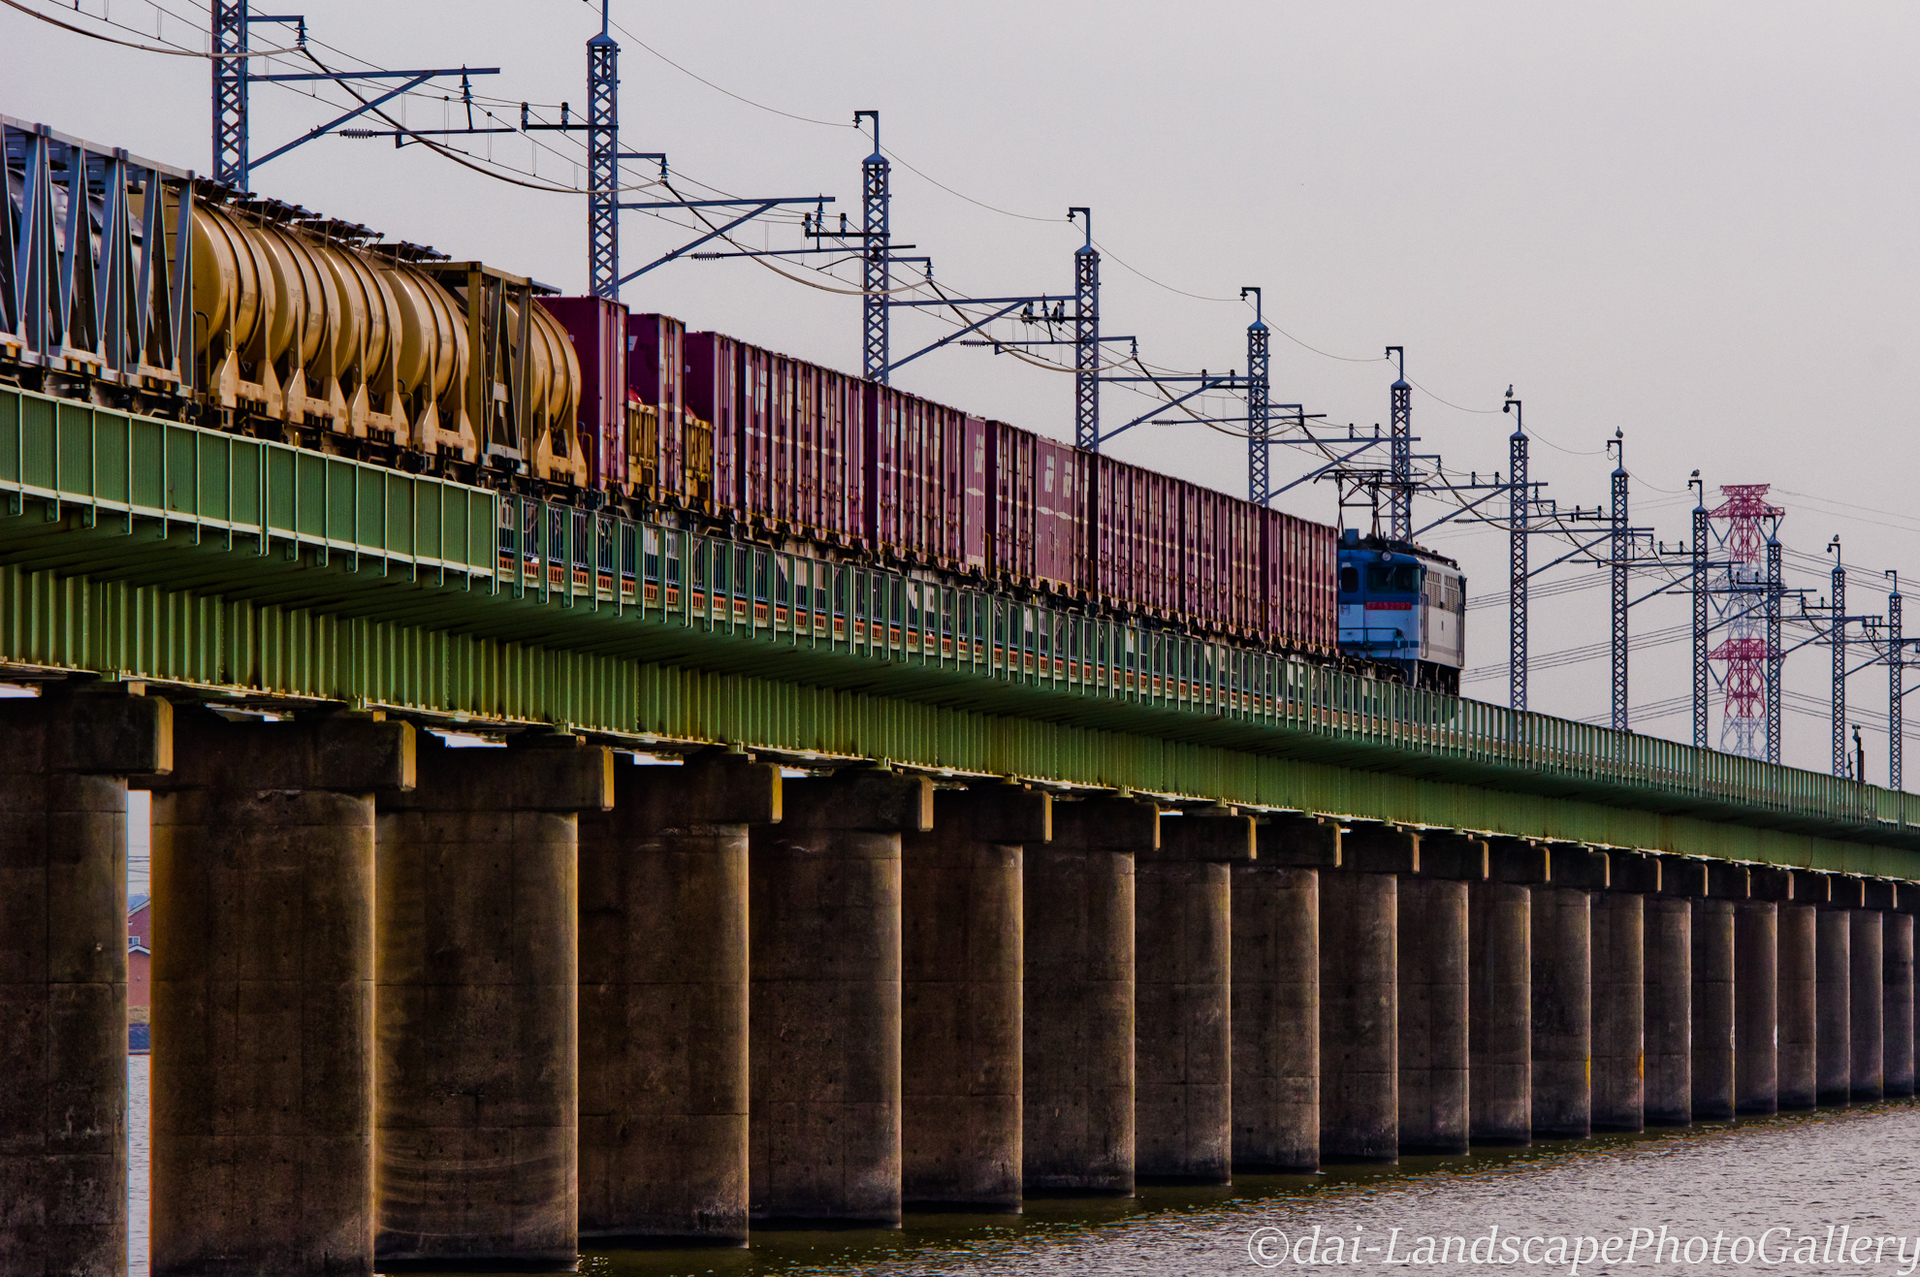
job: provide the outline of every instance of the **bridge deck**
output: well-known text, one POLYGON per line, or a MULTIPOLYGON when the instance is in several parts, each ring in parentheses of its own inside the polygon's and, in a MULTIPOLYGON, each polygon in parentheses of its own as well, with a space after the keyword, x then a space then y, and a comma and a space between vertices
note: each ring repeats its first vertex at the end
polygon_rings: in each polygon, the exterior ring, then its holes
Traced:
POLYGON ((947 585, 563 507, 265 442, 0 387, 0 664, 145 679, 242 699, 339 701, 470 724, 548 722, 631 741, 723 740, 791 753, 883 757, 905 764, 1529 835, 1920 877, 1920 799, 1805 771, 1363 678, 1291 657, 964 585, 947 585))

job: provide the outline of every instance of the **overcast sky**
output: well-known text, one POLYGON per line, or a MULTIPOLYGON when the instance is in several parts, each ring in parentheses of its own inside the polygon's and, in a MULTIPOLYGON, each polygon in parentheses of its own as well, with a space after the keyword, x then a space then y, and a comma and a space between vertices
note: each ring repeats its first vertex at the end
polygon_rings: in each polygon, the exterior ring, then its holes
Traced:
MULTIPOLYGON (((856 219, 864 138, 848 126, 854 109, 879 108, 894 167, 894 234, 934 257, 937 279, 976 294, 1066 290, 1080 232, 1062 220, 1068 205, 1090 205, 1104 258, 1103 328, 1139 336, 1141 357, 1166 369, 1244 368, 1243 284, 1262 286, 1275 336, 1273 396, 1369 429, 1387 410, 1386 344, 1406 345, 1420 444, 1460 470, 1504 470, 1510 421, 1496 410, 1511 382, 1536 436, 1533 471, 1565 505, 1606 499, 1605 439, 1624 430, 1636 515, 1671 543, 1688 535, 1686 481, 1775 484, 1791 563, 1813 563, 1837 533, 1853 566, 1852 611, 1881 611, 1885 567, 1920 576, 1913 416, 1918 8, 1890 3, 1320 4, 1263 3, 657 4, 612 0, 622 48, 623 146, 669 153, 676 175, 734 195, 830 195, 856 219)), ((584 201, 479 176, 416 147, 328 138, 256 170, 255 190, 583 292, 584 201)), ((598 29, 598 6, 577 0, 312 0, 304 6, 315 39, 377 67, 501 66, 475 90, 511 102, 584 105, 584 40, 598 29)), ((209 162, 206 62, 113 48, 0 9, 0 46, 9 50, 0 111, 204 172, 209 162)), ((858 368, 858 303, 742 261, 674 263, 627 287, 625 301, 843 368, 858 368)), ((948 348, 898 374, 903 387, 1063 438, 1071 435, 1071 378, 971 349, 948 348)), ((1244 493, 1244 443, 1200 427, 1142 427, 1110 445, 1124 457, 1244 493)), ((1825 770, 1827 651, 1808 647, 1790 660, 1788 685, 1816 714, 1788 717, 1788 761, 1825 770)), ((1535 603, 1535 656, 1606 638, 1606 592, 1590 588, 1535 603)), ((79 0, 82 12, 203 49, 204 9, 183 1, 79 0)), ((1534 674, 1533 708, 1578 718, 1606 713, 1605 657, 1534 674)), ((548 181, 575 182, 571 134, 455 139, 548 181)), ((331 117, 325 105, 275 85, 254 88, 256 156, 331 117)), ((1430 543, 1463 560, 1475 595, 1503 588, 1505 536, 1488 529, 1434 532, 1430 543)), ((1685 693, 1685 635, 1635 655, 1636 706, 1685 693)), ((684 239, 673 227, 630 213, 622 231, 629 270, 684 239)), ((1504 655, 1505 611, 1483 607, 1469 614, 1470 667, 1504 655)), ((1637 631, 1683 626, 1687 605, 1676 597, 1634 609, 1637 631)), ((1334 495, 1324 483, 1287 494, 1287 509, 1333 522, 1334 495)), ((1887 678, 1876 668, 1853 678, 1856 707, 1884 716, 1887 678)), ((754 247, 797 247, 797 227, 778 223, 741 233, 754 247)), ((1145 410, 1148 402, 1109 386, 1103 408, 1110 425, 1145 410)), ((896 351, 946 331, 928 318, 897 320, 896 351)), ((134 39, 51 0, 27 0, 82 25, 134 39)), ((407 123, 440 127, 443 105, 415 99, 407 123)), ((1886 779, 1884 735, 1870 734, 1869 779, 1886 779)), ((1685 711, 1635 726, 1684 738, 1685 711)), ((1505 679, 1470 684, 1473 694, 1504 701, 1505 679)), ((1308 468, 1277 450, 1276 475, 1308 468)), ((257 45, 285 43, 275 27, 256 28, 257 45)), ((1573 566, 1540 578, 1595 577, 1573 566)))

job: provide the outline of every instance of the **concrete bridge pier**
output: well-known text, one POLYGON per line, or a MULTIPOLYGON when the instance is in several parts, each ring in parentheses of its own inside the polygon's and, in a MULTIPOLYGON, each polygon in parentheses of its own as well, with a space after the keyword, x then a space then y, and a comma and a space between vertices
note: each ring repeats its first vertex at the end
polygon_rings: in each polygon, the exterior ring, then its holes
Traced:
POLYGON ((416 789, 381 800, 378 830, 378 1231, 375 1250, 383 1271, 463 1266, 544 1269, 576 1258, 578 1205, 578 973, 577 950, 578 812, 605 810, 613 801, 613 755, 572 735, 528 732, 515 736, 506 748, 452 748, 422 733, 416 789))
POLYGON ((1884 930, 1882 910, 1892 908, 1892 884, 1881 880, 1861 880, 1862 905, 1850 911, 1850 1102, 1879 1100, 1885 1095, 1884 968, 1884 930))
POLYGON ((1397 875, 1419 872, 1419 835, 1387 825, 1356 824, 1342 837, 1342 870, 1323 875, 1321 883, 1321 1150, 1323 1161, 1396 1161, 1399 1140, 1398 1031, 1397 875))
POLYGON ((1048 793, 1003 781, 935 792, 933 830, 902 832, 902 1172, 904 1201, 961 1204, 1018 1213, 1022 1200, 1023 867, 1026 845, 1044 846, 1051 837, 1051 800, 1048 793))
POLYGON ((613 809, 582 812, 579 821, 579 1231, 582 1239, 681 1237, 745 1242, 748 1204, 748 832, 750 825, 775 823, 782 813, 779 768, 714 749, 693 755, 682 766, 636 765, 616 760, 613 809))
POLYGON ((1690 1125, 1693 1116, 1692 1049, 1692 899, 1706 895, 1706 863, 1678 857, 1661 857, 1661 893, 1646 898, 1644 948, 1646 1061, 1645 1118, 1647 1125, 1690 1125))
POLYGON ((1913 926, 1914 922, 1911 911, 1917 895, 1909 884, 1892 884, 1896 897, 1893 909, 1883 913, 1884 985, 1885 1092, 1888 1097, 1906 1097, 1915 1094, 1913 926))
POLYGON ((1708 895, 1693 902, 1692 1030, 1693 1120, 1732 1118, 1736 1103, 1735 1049, 1736 1031, 1735 998, 1735 914, 1749 899, 1749 874, 1746 867, 1712 862, 1708 867, 1708 895))
POLYGON ((1469 1042, 1470 1138, 1475 1144, 1526 1145, 1532 1130, 1532 891, 1549 880, 1552 859, 1547 848, 1517 839, 1490 839, 1488 881, 1469 885, 1469 1042))
POLYGON ((1257 860, 1233 865, 1231 889, 1231 1102, 1234 1169, 1247 1171, 1314 1170, 1319 1166, 1319 889, 1321 871, 1340 867, 1340 834, 1337 822, 1275 813, 1256 825, 1257 860))
POLYGON ((1779 1108, 1779 982, 1781 970, 1779 955, 1779 925, 1782 902, 1791 897, 1792 871, 1769 868, 1753 868, 1749 871, 1749 900, 1736 904, 1734 957, 1735 1111, 1740 1114, 1767 1115, 1779 1108))
POLYGON ((1844 1105, 1850 1100, 1853 1074, 1851 1059, 1852 1028, 1851 1007, 1851 913, 1862 906, 1862 880, 1834 875, 1828 877, 1828 899, 1817 915, 1816 994, 1818 1066, 1817 1071, 1818 1102, 1822 1105, 1844 1105))
POLYGON ((151 1125, 151 1270, 156 1277, 270 1273, 292 1277, 372 1273, 375 1236, 375 795, 405 792, 415 781, 415 730, 371 715, 316 712, 277 722, 234 722, 199 706, 177 713, 173 774, 146 782, 153 789, 152 856, 153 915, 151 1125))
POLYGON ((1132 1194, 1135 1187, 1135 857, 1158 849, 1160 816, 1154 804, 1115 796, 1054 804, 1052 843, 1027 850, 1024 893, 1025 969, 1023 1024, 1023 1181, 1026 1189, 1132 1194))
POLYGON ((1472 886, 1487 881, 1489 853, 1485 840, 1445 832, 1420 836, 1420 874, 1400 877, 1397 889, 1398 964, 1399 1144, 1401 1151, 1465 1152, 1469 1145, 1469 896, 1472 886))
POLYGON ((1136 949, 1136 1174, 1165 1180, 1221 1184, 1231 1181, 1231 865, 1255 860, 1253 818, 1226 808, 1162 817, 1160 848, 1137 855, 1135 923, 1136 949))
POLYGON ((1790 870, 1790 898, 1778 905, 1778 957, 1777 998, 1779 1039, 1778 1062, 1778 1106, 1784 1110, 1807 1110, 1818 1106, 1817 909, 1830 898, 1830 875, 1806 870, 1790 870))
POLYGON ((901 1106, 902 834, 932 829, 934 806, 931 780, 871 766, 854 766, 824 778, 785 782, 781 825, 754 827, 750 835, 750 1212, 753 1218, 799 1218, 900 1223, 902 1207, 901 1106))
POLYGON ((172 716, 168 702, 144 696, 138 684, 50 685, 40 698, 0 700, 0 1078, 0 1271, 25 1277, 104 1277, 125 1272, 127 1258, 127 1095, 126 776, 171 770, 172 716))
POLYGON ((1591 1134, 1592 1000, 1591 926, 1593 893, 1605 892, 1610 878, 1607 853, 1582 848, 1553 846, 1551 885, 1534 889, 1532 916, 1532 1132, 1535 1137, 1583 1138, 1591 1134))
POLYGON ((1640 1131, 1645 1123, 1644 927, 1646 895, 1659 891, 1660 867, 1656 857, 1632 853, 1609 853, 1609 890, 1594 897, 1592 924, 1592 1124, 1594 1129, 1640 1131))

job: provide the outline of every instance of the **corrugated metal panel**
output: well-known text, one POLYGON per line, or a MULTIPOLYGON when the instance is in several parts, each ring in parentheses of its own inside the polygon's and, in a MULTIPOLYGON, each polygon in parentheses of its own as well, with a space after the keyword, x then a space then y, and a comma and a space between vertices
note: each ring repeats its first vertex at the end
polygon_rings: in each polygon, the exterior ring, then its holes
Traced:
POLYGON ((560 322, 572 343, 580 368, 582 383, 577 415, 578 433, 587 454, 589 485, 598 490, 610 482, 626 482, 622 473, 627 452, 627 313, 623 304, 599 297, 540 298, 538 302, 560 322))

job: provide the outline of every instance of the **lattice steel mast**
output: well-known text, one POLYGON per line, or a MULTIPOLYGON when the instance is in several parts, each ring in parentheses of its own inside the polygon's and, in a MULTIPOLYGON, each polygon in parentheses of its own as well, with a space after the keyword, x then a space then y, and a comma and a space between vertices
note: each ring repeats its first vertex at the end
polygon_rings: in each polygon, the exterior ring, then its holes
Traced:
POLYGON ((1527 595, 1528 573, 1527 529, 1530 500, 1527 488, 1528 439, 1525 434, 1521 400, 1512 398, 1511 388, 1501 411, 1515 414, 1516 427, 1510 438, 1509 506, 1510 558, 1510 630, 1509 661, 1510 707, 1517 712, 1527 709, 1528 613, 1527 595))
POLYGON ((617 99, 619 46, 608 33, 610 0, 603 0, 602 29, 587 44, 588 77, 587 176, 589 189, 587 223, 589 263, 589 289, 594 296, 617 300, 620 281, 618 226, 619 149, 617 99))
POLYGON ((1249 468, 1249 501, 1265 507, 1270 497, 1269 463, 1270 459, 1271 412, 1270 391, 1270 331, 1263 321, 1261 291, 1260 287, 1248 286, 1241 289, 1242 300, 1251 292, 1256 304, 1256 317, 1247 330, 1247 389, 1249 468))
POLYGON ((880 149, 878 110, 855 112, 855 124, 865 115, 873 120, 873 151, 862 165, 863 211, 863 368, 866 378, 884 384, 889 380, 890 336, 890 164, 880 149))
POLYGON ((1766 637, 1765 693, 1766 761, 1776 764, 1781 761, 1782 697, 1782 608, 1783 594, 1782 547, 1776 535, 1769 535, 1766 548, 1766 637))
POLYGON ((1767 629, 1779 608, 1773 585, 1763 578, 1763 562, 1784 510, 1766 503, 1767 484, 1721 485, 1722 504, 1707 513, 1708 520, 1727 523, 1720 543, 1725 556, 1717 565, 1716 579, 1710 587, 1720 627, 1727 631, 1720 644, 1707 652, 1707 660, 1725 662, 1723 722, 1720 749, 1749 759, 1767 757, 1778 732, 1767 719, 1768 673, 1778 646, 1777 628, 1767 629))
POLYGON ((1708 512, 1704 504, 1704 485, 1696 469, 1688 483, 1696 492, 1696 504, 1692 512, 1692 570, 1691 587, 1692 657, 1691 684, 1692 742, 1697 749, 1708 748, 1709 702, 1708 545, 1709 531, 1708 512))
POLYGON ((1385 349, 1389 357, 1398 356, 1398 375, 1391 387, 1389 482, 1389 535, 1394 541, 1405 542, 1412 540, 1412 501, 1414 489, 1411 447, 1411 387, 1404 377, 1404 347, 1390 346, 1385 349))
POLYGON ((1629 731, 1629 690, 1628 685, 1629 635, 1628 567, 1632 556, 1631 535, 1628 522, 1629 482, 1624 463, 1624 442, 1622 432, 1618 428, 1609 446, 1616 451, 1617 463, 1611 477, 1610 648, 1611 682, 1611 726, 1616 731, 1629 731))
POLYGON ((1092 242, 1090 208, 1078 207, 1069 209, 1070 220, 1076 213, 1084 217, 1085 243, 1075 254, 1075 443, 1082 449, 1098 452, 1101 440, 1099 421, 1099 255, 1092 242))
POLYGON ((1846 644, 1847 622, 1845 606, 1846 573, 1841 557, 1841 539, 1836 534, 1827 548, 1836 556, 1831 575, 1831 613, 1828 636, 1832 657, 1831 686, 1831 738, 1833 775, 1845 780, 1851 771, 1846 730, 1846 644))
MULTIPOLYGON (((217 56, 211 59, 212 103, 213 176, 218 183, 245 190, 249 165, 248 92, 248 59, 240 56, 217 56)), ((212 0, 211 21, 212 51, 217 55, 239 55, 248 50, 248 0, 212 0)))
POLYGON ((1903 786, 1903 715, 1904 679, 1903 598, 1900 592, 1897 570, 1889 570, 1885 573, 1894 581, 1887 605, 1889 684, 1889 790, 1900 792, 1903 786))

